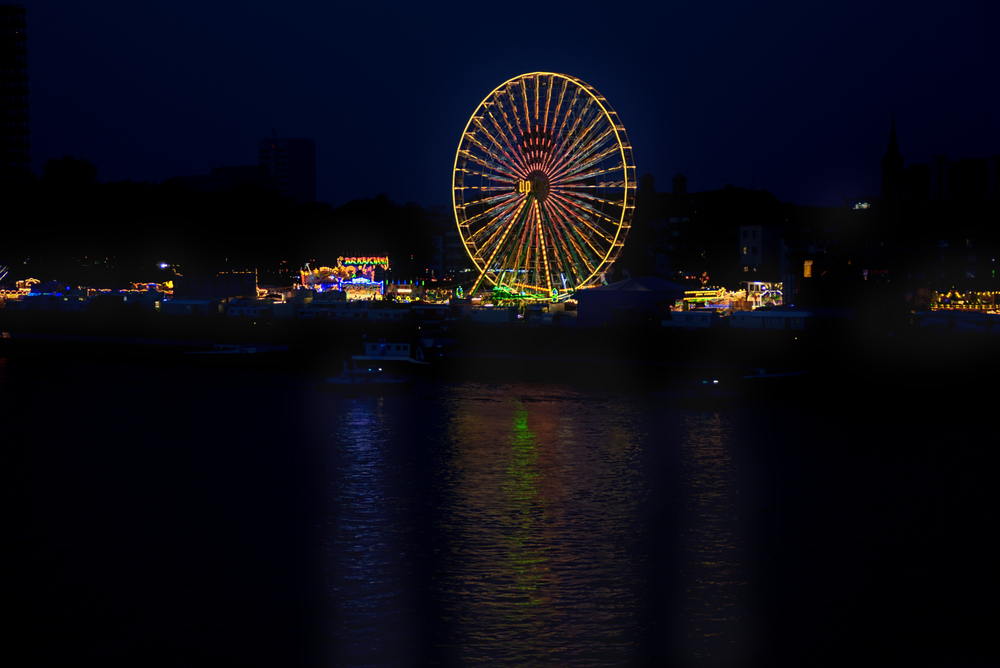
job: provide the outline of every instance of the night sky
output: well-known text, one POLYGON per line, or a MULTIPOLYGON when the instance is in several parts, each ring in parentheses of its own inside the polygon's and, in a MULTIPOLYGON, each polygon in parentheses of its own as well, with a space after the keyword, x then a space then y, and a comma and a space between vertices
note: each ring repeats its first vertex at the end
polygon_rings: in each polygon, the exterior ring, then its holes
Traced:
POLYGON ((207 174, 212 167, 257 164, 257 142, 267 136, 315 138, 317 145, 317 197, 334 205, 385 192, 397 203, 450 204, 450 176, 461 131, 481 100, 504 80, 532 71, 553 71, 580 77, 604 95, 622 118, 634 149, 637 174, 653 173, 660 191, 670 190, 670 176, 683 171, 690 191, 712 190, 727 184, 765 189, 797 204, 835 205, 846 196, 880 194, 880 157, 885 153, 893 112, 905 163, 926 162, 937 152, 955 159, 1000 154, 1000 5, 992 0, 937 2, 686 2, 402 3, 241 0, 177 0, 171 2, 24 0, 28 25, 28 61, 32 171, 39 173, 46 160, 67 154, 96 163, 101 181, 160 181, 174 175, 207 174))

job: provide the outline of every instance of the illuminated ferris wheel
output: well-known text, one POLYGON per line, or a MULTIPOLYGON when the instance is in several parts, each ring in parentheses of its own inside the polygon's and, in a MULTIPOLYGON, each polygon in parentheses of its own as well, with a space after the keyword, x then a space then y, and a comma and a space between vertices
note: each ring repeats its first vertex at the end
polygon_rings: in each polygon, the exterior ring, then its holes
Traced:
POLYGON ((485 281, 494 286, 494 291, 528 299, 563 299, 579 288, 599 285, 622 249, 634 209, 635 169, 625 129, 614 110, 596 90, 577 78, 557 73, 535 72, 510 79, 493 90, 479 105, 464 129, 456 156, 453 178, 453 205, 462 240, 479 273, 472 292, 485 281))

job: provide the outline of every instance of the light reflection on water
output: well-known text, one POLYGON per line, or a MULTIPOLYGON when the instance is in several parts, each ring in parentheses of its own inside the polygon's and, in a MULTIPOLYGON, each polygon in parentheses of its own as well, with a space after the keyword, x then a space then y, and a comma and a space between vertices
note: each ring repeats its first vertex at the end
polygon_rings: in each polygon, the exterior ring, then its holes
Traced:
POLYGON ((488 659, 512 665, 547 658, 579 664, 586 659, 596 665, 627 656, 634 629, 636 601, 632 563, 627 555, 637 532, 635 506, 643 490, 626 490, 629 461, 636 445, 632 434, 622 433, 616 420, 605 414, 608 406, 599 404, 593 412, 572 393, 539 396, 536 388, 495 388, 501 402, 468 401, 455 395, 451 437, 456 458, 453 465, 460 469, 454 504, 447 509, 446 530, 452 549, 443 550, 445 606, 458 623, 451 633, 463 663, 488 659))
POLYGON ((730 448, 732 437, 732 418, 730 413, 684 414, 685 437, 682 444, 683 490, 683 508, 687 529, 683 546, 685 587, 683 631, 686 637, 682 644, 685 654, 710 664, 730 665, 746 651, 743 624, 746 612, 742 600, 747 576, 743 562, 743 534, 737 503, 740 487, 730 448))
POLYGON ((411 641, 408 637, 409 587, 404 577, 405 548, 401 534, 405 529, 393 479, 398 473, 390 459, 387 444, 392 434, 382 397, 368 401, 350 402, 336 421, 333 444, 337 461, 328 492, 332 514, 323 520, 330 530, 322 548, 321 568, 329 603, 336 608, 329 612, 336 619, 332 642, 333 654, 347 665, 407 665, 406 647, 411 641))
MULTIPOLYGON (((961 660, 995 656, 993 620, 979 611, 1000 589, 987 557, 994 552, 997 503, 988 462, 995 441, 976 419, 925 421, 875 405, 859 409, 852 395, 830 405, 803 401, 779 420, 761 420, 754 405, 719 413, 682 410, 655 396, 514 383, 433 385, 403 396, 343 398, 317 392, 307 379, 281 372, 27 356, 0 362, 2 474, 10 516, 4 540, 13 556, 8 597, 17 613, 12 636, 53 666, 89 658, 101 665, 141 665, 155 646, 164 663, 310 666, 535 665, 848 665, 877 645, 884 665, 993 665, 961 660)), ((962 408, 972 416, 990 415, 991 395, 962 408)))
POLYGON ((331 482, 331 528, 323 556, 335 629, 331 640, 334 654, 343 665, 417 665, 419 656, 446 664, 530 665, 545 661, 578 666, 634 665, 642 658, 710 660, 738 652, 742 571, 733 498, 738 484, 726 447, 730 429, 716 414, 690 415, 661 406, 642 396, 622 396, 550 386, 467 383, 440 388, 434 399, 421 401, 412 396, 350 400, 337 417, 332 442, 335 465, 331 482), (652 579, 673 580, 685 592, 678 602, 649 582, 654 569, 665 569, 652 579), (649 545, 666 541, 672 554, 653 556, 649 545), (676 484, 682 488, 666 494, 656 488, 676 484), (413 530, 427 520, 433 527, 413 530))

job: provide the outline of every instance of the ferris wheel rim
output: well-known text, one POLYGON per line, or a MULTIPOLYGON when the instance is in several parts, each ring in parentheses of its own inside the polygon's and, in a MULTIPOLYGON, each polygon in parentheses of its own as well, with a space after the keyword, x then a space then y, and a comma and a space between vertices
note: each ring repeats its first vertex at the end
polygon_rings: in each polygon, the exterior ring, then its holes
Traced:
MULTIPOLYGON (((635 170, 631 144, 618 114, 596 89, 577 77, 557 72, 537 71, 510 78, 492 89, 478 104, 463 129, 456 152, 452 175, 452 207, 466 253, 480 274, 476 287, 484 278, 498 288, 502 282, 504 271, 525 272, 517 261, 510 267, 493 265, 513 226, 501 220, 485 243, 493 246, 493 253, 488 259, 477 251, 479 247, 470 230, 472 221, 483 215, 488 222, 495 222, 500 212, 494 212, 492 217, 485 216, 497 207, 506 206, 501 212, 516 221, 527 203, 526 221, 534 215, 534 257, 537 266, 540 248, 548 289, 552 289, 552 274, 546 252, 542 214, 546 209, 544 203, 553 184, 562 187, 552 191, 553 201, 548 210, 562 217, 561 223, 578 236, 574 249, 565 248, 566 240, 560 238, 560 249, 566 257, 556 255, 555 235, 550 237, 555 263, 562 267, 568 263, 579 275, 588 274, 574 282, 574 289, 591 287, 617 259, 629 229, 634 208, 635 170), (512 138, 518 149, 532 131, 527 88, 527 81, 533 81, 532 94, 535 112, 535 143, 541 126, 548 134, 549 153, 554 154, 556 148, 552 138, 556 131, 556 122, 561 120, 558 135, 562 172, 557 173, 563 180, 558 182, 549 171, 535 183, 527 172, 530 164, 521 152, 520 158, 507 156, 507 162, 498 156, 504 149, 483 125, 487 114, 510 150, 512 138), (464 191, 474 187, 465 185, 464 173, 478 174, 465 169, 466 164, 477 161, 472 150, 474 144, 497 162, 495 165, 481 157, 477 160, 484 168, 497 171, 489 173, 489 182, 496 180, 513 183, 516 176, 526 179, 537 192, 526 194, 512 214, 517 198, 510 192, 470 201, 464 191), (597 144, 592 144, 586 158, 597 149, 606 136, 613 136, 613 152, 620 163, 578 176, 582 170, 611 159, 610 147, 604 148, 587 163, 573 152, 599 122, 605 127, 597 144), (594 187, 621 186, 620 197, 606 199, 573 191, 590 186, 572 185, 600 174, 620 174, 621 181, 603 182, 594 187), (519 85, 525 113, 524 120, 527 133, 521 128, 520 108, 510 99, 516 132, 504 110, 502 95, 511 96, 511 88, 519 85), (547 97, 543 126, 538 125, 542 77, 547 79, 547 97), (559 101, 552 114, 552 129, 548 130, 549 106, 557 80, 561 80, 559 101), (492 142, 497 154, 478 143, 474 126, 478 127, 492 142), (595 104, 599 112, 582 131, 579 126, 591 104, 595 104), (510 136, 504 132, 490 111, 492 105, 503 113, 510 136), (473 205, 491 207, 469 219, 466 209, 473 205), (596 242, 602 249, 581 244, 581 231, 586 232, 586 244, 595 236, 602 238, 596 242), (581 92, 587 96, 582 112, 572 114, 581 92), (573 97, 565 111, 561 110, 563 99, 571 86, 573 97), (618 208, 613 219, 604 210, 609 206, 618 208), (571 259, 573 255, 590 256, 590 262, 571 259), (572 117, 573 123, 568 133, 564 135, 565 124, 572 117), (505 228, 499 242, 494 238, 501 228, 505 228), (572 172, 566 171, 573 166, 578 175, 575 179, 572 172), (592 222, 594 215, 605 220, 592 222), (506 163, 504 170, 499 168, 499 163, 506 163)), ((566 286, 565 274, 560 273, 564 290, 566 286)), ((488 173, 480 171, 477 176, 486 177, 488 173)), ((497 191, 501 188, 491 186, 488 190, 497 191)), ((526 181, 518 179, 518 188, 526 181)))

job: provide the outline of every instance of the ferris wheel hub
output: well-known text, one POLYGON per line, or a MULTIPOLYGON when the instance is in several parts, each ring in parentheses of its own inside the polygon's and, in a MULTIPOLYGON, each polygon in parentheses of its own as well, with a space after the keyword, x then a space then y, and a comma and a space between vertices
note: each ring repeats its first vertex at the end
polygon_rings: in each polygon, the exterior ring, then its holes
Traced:
POLYGON ((549 177, 542 170, 535 170, 529 174, 527 179, 518 181, 516 192, 521 193, 532 193, 537 201, 545 201, 549 193, 550 187, 549 177))

